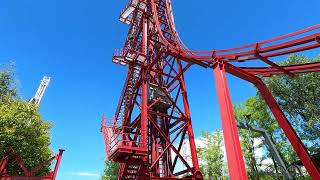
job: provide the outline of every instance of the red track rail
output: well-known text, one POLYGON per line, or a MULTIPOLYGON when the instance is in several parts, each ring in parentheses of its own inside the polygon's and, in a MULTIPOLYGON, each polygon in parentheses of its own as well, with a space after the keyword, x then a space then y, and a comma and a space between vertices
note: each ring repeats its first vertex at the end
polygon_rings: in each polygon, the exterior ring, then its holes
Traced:
MULTIPOLYGON (((312 63, 301 64, 286 66, 282 66, 285 70, 289 71, 295 74, 306 73, 315 72, 319 72, 320 70, 320 62, 316 62, 312 63)), ((276 68, 272 67, 240 67, 243 69, 250 73, 251 73, 255 75, 261 75, 267 77, 273 75, 284 74, 284 72, 276 68)))
MULTIPOLYGON (((181 41, 173 45, 165 37, 162 33, 156 8, 156 3, 152 0, 151 1, 154 13, 152 19, 155 20, 155 24, 157 28, 161 39, 163 44, 167 47, 170 52, 176 56, 179 56, 183 59, 185 59, 192 63, 205 65, 203 64, 214 61, 214 59, 222 59, 228 62, 244 62, 250 60, 261 59, 268 64, 272 64, 271 66, 279 70, 280 68, 273 63, 268 58, 304 51, 320 47, 320 24, 309 27, 301 30, 277 37, 267 40, 239 47, 219 50, 199 51, 189 50, 180 44, 183 44, 175 30, 173 22, 170 17, 170 23, 171 29, 174 29, 174 34, 176 41, 181 41), (311 35, 306 33, 312 33, 311 35), (181 46, 177 46, 178 43, 181 46)), ((301 73, 309 71, 302 67, 299 71, 297 66, 294 68, 301 73)), ((272 75, 272 71, 268 73, 272 75)), ((169 6, 168 9, 172 9, 169 6)), ((277 71, 276 74, 280 74, 277 71)))

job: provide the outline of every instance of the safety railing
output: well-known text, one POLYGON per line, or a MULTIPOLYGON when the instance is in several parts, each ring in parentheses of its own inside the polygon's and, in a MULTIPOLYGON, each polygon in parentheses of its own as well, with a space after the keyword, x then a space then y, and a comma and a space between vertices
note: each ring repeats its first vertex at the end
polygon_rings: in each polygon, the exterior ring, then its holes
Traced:
POLYGON ((135 11, 136 9, 142 11, 146 8, 146 4, 145 3, 140 1, 141 0, 130 0, 126 6, 121 12, 120 17, 120 21, 126 24, 130 24, 132 20, 133 16, 134 9, 135 11))
POLYGON ((142 150, 146 145, 141 143, 141 130, 140 128, 124 126, 120 127, 116 127, 114 121, 108 121, 105 117, 102 121, 102 126, 101 130, 104 136, 105 144, 106 148, 106 152, 109 159, 117 149, 121 148, 126 149, 138 150, 140 149, 142 150))
POLYGON ((140 65, 144 63, 146 59, 146 57, 143 53, 130 49, 126 48, 122 48, 120 49, 115 49, 112 60, 114 63, 119 64, 124 66, 130 63, 135 63, 140 65))

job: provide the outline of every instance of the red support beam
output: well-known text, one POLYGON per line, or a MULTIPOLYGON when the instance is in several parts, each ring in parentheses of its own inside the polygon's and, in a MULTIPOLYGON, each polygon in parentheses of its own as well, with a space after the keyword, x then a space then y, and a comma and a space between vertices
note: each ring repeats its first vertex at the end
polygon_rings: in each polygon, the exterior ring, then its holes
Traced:
POLYGON ((7 163, 9 159, 9 158, 10 157, 5 154, 0 163, 0 174, 4 173, 5 168, 7 163))
POLYGON ((289 122, 284 114, 281 110, 279 106, 269 90, 265 84, 261 81, 260 83, 256 83, 255 85, 258 89, 261 95, 262 96, 269 107, 280 126, 291 143, 298 156, 309 173, 313 180, 314 179, 320 179, 320 172, 316 164, 311 157, 307 149, 289 122))
POLYGON ((56 155, 56 159, 57 159, 55 167, 53 173, 52 179, 55 180, 57 174, 60 164, 63 152, 66 150, 63 149, 59 149, 59 153, 60 154, 56 155))
MULTIPOLYGON (((190 110, 188 102, 187 95, 186 87, 184 79, 182 64, 180 60, 177 61, 178 65, 179 75, 181 72, 180 81, 181 86, 184 109, 187 119, 187 125, 188 123, 187 130, 191 155, 193 166, 195 170, 195 174, 196 178, 203 178, 201 173, 200 170, 197 153, 195 141, 194 136, 191 119, 190 110)), ((189 65, 188 63, 187 67, 189 65)))
POLYGON ((53 156, 36 167, 34 169, 30 170, 25 167, 24 162, 20 156, 10 147, 3 158, 0 163, 0 178, 1 180, 6 179, 14 179, 12 180, 19 179, 40 179, 55 180, 59 167, 62 156, 62 155, 65 150, 61 149, 59 149, 59 154, 53 156), (6 171, 6 166, 10 157, 12 157, 13 158, 15 163, 24 171, 23 176, 9 176, 6 171), (40 177, 36 177, 34 174, 38 172, 40 170, 45 166, 50 166, 49 164, 54 160, 56 160, 55 167, 50 173, 44 176, 40 177))
POLYGON ((145 71, 143 69, 142 74, 142 83, 141 87, 142 91, 141 100, 141 143, 145 150, 147 150, 147 133, 148 115, 148 92, 147 75, 145 71))
POLYGON ((177 138, 179 137, 180 133, 184 131, 185 129, 186 124, 185 123, 181 129, 180 127, 180 130, 171 141, 163 150, 163 151, 152 164, 149 168, 150 170, 158 163, 160 159, 172 145, 177 138))
POLYGON ((320 179, 320 172, 316 164, 312 159, 307 149, 289 122, 284 114, 281 110, 278 104, 272 94, 264 83, 261 79, 241 69, 230 64, 226 63, 226 68, 228 72, 255 85, 266 102, 277 121, 279 125, 282 129, 293 147, 295 151, 305 167, 312 178, 313 179, 320 179))
MULTIPOLYGON (((142 83, 141 87, 142 91, 141 100, 141 142, 142 146, 146 151, 147 149, 147 135, 148 115, 148 86, 147 71, 147 67, 142 67, 142 83)), ((142 46, 142 50, 145 55, 147 55, 147 44, 148 40, 147 39, 148 35, 147 24, 148 23, 146 18, 143 18, 142 21, 142 46)))
POLYGON ((221 120, 222 122, 222 126, 225 146, 227 157, 230 179, 235 180, 235 179, 240 180, 247 180, 246 170, 242 154, 237 128, 232 105, 230 95, 226 78, 225 68, 223 63, 218 63, 217 67, 215 67, 214 72, 215 81, 216 85, 216 89, 219 103, 221 120))
POLYGON ((289 75, 289 76, 293 77, 294 75, 293 73, 287 70, 273 62, 268 59, 268 58, 261 55, 260 56, 259 50, 260 46, 259 43, 257 43, 255 49, 255 56, 259 59, 266 63, 272 67, 273 67, 281 71, 285 74, 289 75))
MULTIPOLYGON (((170 144, 170 140, 166 135, 161 128, 159 128, 157 124, 153 118, 149 116, 149 119, 151 123, 152 123, 155 128, 167 143, 170 144)), ((185 166, 186 166, 190 173, 191 171, 192 173, 192 169, 187 162, 176 148, 176 147, 171 144, 170 146, 171 148, 180 159, 185 166)))

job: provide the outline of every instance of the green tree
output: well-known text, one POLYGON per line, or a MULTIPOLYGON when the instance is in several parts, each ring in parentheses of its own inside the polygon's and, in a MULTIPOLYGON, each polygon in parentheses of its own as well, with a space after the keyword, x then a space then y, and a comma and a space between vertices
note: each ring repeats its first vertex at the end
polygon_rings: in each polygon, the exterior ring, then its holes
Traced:
POLYGON ((203 163, 201 163, 201 169, 203 173, 205 179, 221 179, 224 175, 225 161, 224 163, 223 157, 224 157, 222 148, 223 143, 223 139, 221 130, 217 129, 214 133, 211 134, 207 132, 203 131, 201 133, 201 139, 204 143, 204 147, 202 147, 198 148, 198 155, 200 159, 203 163))
MULTIPOLYGON (((319 86, 320 82, 320 73, 305 73, 303 74, 298 74, 293 77, 285 75, 281 75, 273 76, 269 78, 265 78, 265 82, 272 92, 272 93, 276 98, 281 108, 285 113, 287 117, 301 138, 305 143, 311 153, 317 151, 319 147, 320 141, 320 90, 319 86)), ((288 57, 288 59, 280 63, 282 65, 289 65, 305 63, 310 63, 320 61, 320 57, 313 59, 308 59, 307 57, 299 55, 293 55, 288 57)))
POLYGON ((14 81, 13 65, 7 65, 0 69, 0 103, 3 103, 9 99, 11 99, 17 95, 17 90, 15 80, 14 81))
POLYGON ((119 164, 112 161, 106 160, 105 163, 105 168, 103 174, 101 178, 103 180, 117 180, 117 175, 119 168, 119 164))
MULTIPOLYGON (((269 173, 278 172, 277 165, 270 154, 267 147, 263 144, 258 144, 254 142, 263 141, 262 134, 246 129, 239 129, 239 133, 241 141, 242 150, 247 168, 248 175, 250 179, 263 179, 267 178, 271 179, 274 178, 267 174, 269 173), (257 153, 256 155, 257 148, 262 148, 265 150, 265 154, 263 154, 262 159, 256 160, 257 153), (262 164, 262 160, 270 158, 273 160, 273 164, 266 168, 266 164, 262 164)), ((277 148, 281 150, 280 153, 282 152, 286 154, 293 154, 287 152, 293 152, 292 148, 289 145, 286 140, 282 140, 281 131, 275 119, 273 119, 265 104, 262 99, 258 96, 248 98, 243 104, 234 107, 235 117, 238 122, 252 126, 255 126, 266 129, 273 139, 276 139, 282 146, 277 148)), ((290 157, 295 157, 293 156, 287 156, 290 157)))
MULTIPOLYGON (((298 74, 293 77, 290 77, 286 75, 276 75, 263 79, 269 88, 292 125, 311 152, 316 152, 319 147, 320 141, 320 90, 319 86, 320 82, 320 73, 307 73, 305 74, 298 74)), ((266 129, 274 141, 278 150, 287 164, 291 164, 297 157, 290 143, 262 98, 258 94, 254 97, 250 97, 243 103, 234 107, 236 120, 240 122, 266 129)), ((256 138, 260 138, 259 134, 246 130, 241 130, 240 128, 239 132, 245 160, 248 170, 249 177, 253 179, 264 177, 266 169, 262 172, 258 172, 256 167, 260 164, 254 159, 255 155, 253 141, 256 138)), ((303 56, 296 55, 288 56, 288 59, 278 64, 281 65, 289 65, 305 63, 310 63, 320 60, 320 58, 318 58, 311 60, 303 56)), ((273 167, 268 171, 272 172, 278 172, 277 166, 273 159, 273 167)), ((267 147, 263 158, 272 158, 267 150, 267 147)))
MULTIPOLYGON (((0 107, 0 158, 2 158, 4 154, 11 146, 17 154, 20 155, 27 168, 31 169, 37 166, 51 156, 51 152, 48 146, 50 145, 50 136, 49 132, 51 125, 47 122, 43 121, 38 111, 37 107, 16 97, 17 93, 15 83, 13 71, 7 69, 0 72, 0 96, 1 100, 0 107)), ((22 171, 11 158, 6 169, 10 175, 21 175, 22 171)), ((36 175, 43 175, 49 172, 49 167, 43 167, 36 175)))

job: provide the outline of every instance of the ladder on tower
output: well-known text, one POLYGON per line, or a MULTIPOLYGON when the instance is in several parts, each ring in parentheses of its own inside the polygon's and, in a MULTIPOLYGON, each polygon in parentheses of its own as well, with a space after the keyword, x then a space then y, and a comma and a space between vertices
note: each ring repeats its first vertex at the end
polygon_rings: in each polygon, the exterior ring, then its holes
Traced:
POLYGON ((39 105, 44 94, 49 84, 51 78, 47 76, 44 76, 38 88, 34 97, 32 98, 31 98, 30 102, 36 105, 36 106, 40 106, 39 105))

